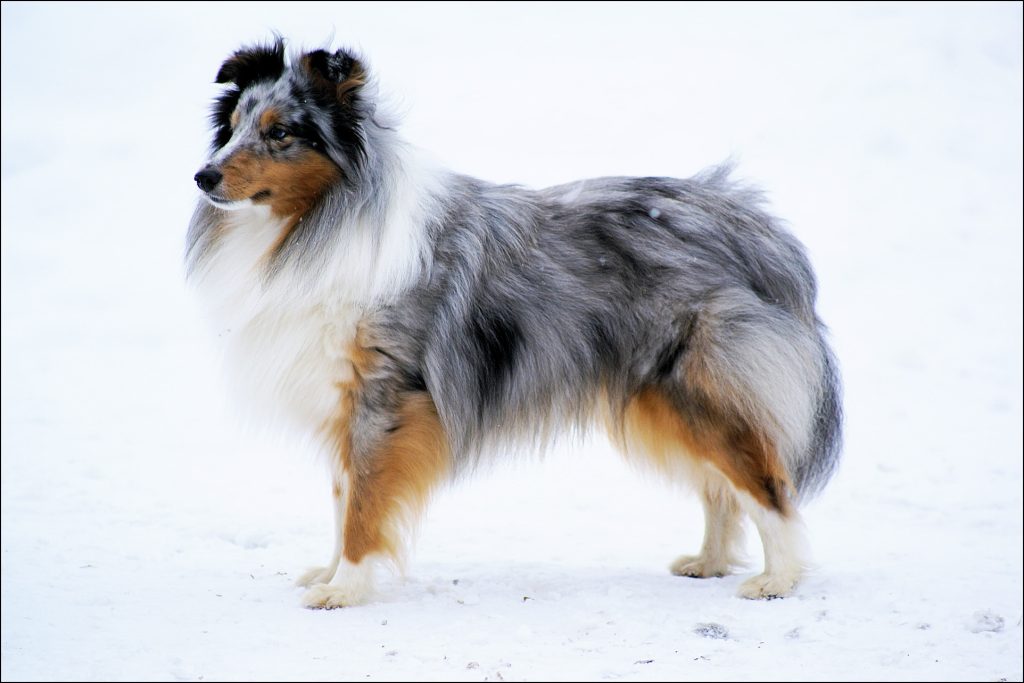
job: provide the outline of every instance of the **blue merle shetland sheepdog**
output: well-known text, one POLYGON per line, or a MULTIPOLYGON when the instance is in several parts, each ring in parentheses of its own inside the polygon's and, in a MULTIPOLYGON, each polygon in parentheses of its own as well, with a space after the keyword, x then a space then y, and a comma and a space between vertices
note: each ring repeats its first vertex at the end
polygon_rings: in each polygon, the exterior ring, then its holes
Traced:
POLYGON ((408 528, 438 484, 454 479, 509 444, 542 445, 556 430, 602 423, 626 457, 695 486, 703 501, 707 528, 700 553, 675 559, 670 571, 682 577, 725 576, 737 564, 743 514, 751 516, 764 545, 765 571, 740 585, 744 598, 770 598, 790 594, 805 568, 799 503, 824 486, 838 462, 841 416, 837 366, 815 311, 816 283, 803 247, 763 207, 758 193, 729 180, 729 168, 716 168, 689 179, 615 177, 590 179, 541 190, 489 183, 432 166, 403 141, 380 106, 366 62, 348 50, 315 50, 286 58, 282 41, 240 49, 224 62, 215 79, 226 86, 213 107, 214 140, 209 160, 194 177, 203 194, 187 236, 187 272, 223 337, 231 383, 257 410, 307 431, 329 454, 336 524, 334 552, 327 566, 313 569, 300 578, 306 607, 329 608, 359 604, 371 595, 374 562, 401 557, 408 528))

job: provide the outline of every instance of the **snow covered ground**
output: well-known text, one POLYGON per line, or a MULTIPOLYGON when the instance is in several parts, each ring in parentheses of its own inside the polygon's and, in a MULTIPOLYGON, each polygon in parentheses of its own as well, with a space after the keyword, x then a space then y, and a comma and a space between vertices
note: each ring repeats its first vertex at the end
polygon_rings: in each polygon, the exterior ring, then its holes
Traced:
MULTIPOLYGON (((1020 4, 922 5, 397 5, 40 5, 2 4, 2 679, 685 680, 691 679, 1022 680, 1022 13, 1020 4), (328 39, 362 48, 404 115, 406 136, 453 167, 488 179, 536 186, 607 174, 685 176, 735 153, 741 175, 766 187, 775 209, 807 244, 821 280, 821 314, 830 325, 846 382, 847 437, 843 467, 830 487, 804 511, 818 568, 790 600, 749 603, 733 596, 744 575, 701 581, 669 576, 668 561, 699 546, 703 523, 694 497, 630 471, 600 438, 559 448, 546 460, 497 469, 439 495, 427 517, 406 577, 385 576, 377 603, 325 613, 300 609, 293 577, 328 556, 332 522, 323 467, 292 441, 259 435, 232 418, 204 329, 182 281, 181 244, 196 194, 192 179, 208 143, 205 118, 217 65, 238 44, 267 37, 272 28, 309 47, 328 39)), ((759 569, 759 549, 750 533, 751 571, 759 569)))

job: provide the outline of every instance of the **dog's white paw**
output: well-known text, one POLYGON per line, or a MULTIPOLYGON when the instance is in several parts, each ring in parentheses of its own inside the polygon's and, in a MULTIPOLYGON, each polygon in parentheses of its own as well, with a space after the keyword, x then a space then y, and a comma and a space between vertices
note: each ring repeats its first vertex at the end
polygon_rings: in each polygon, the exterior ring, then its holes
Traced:
POLYGON ((749 599, 770 599, 786 597, 791 594, 800 578, 799 574, 770 574, 766 573, 754 577, 742 583, 737 594, 741 597, 749 599))
POLYGON ((309 587, 318 584, 330 582, 333 577, 337 567, 335 566, 331 567, 312 567, 305 572, 295 581, 295 585, 301 587, 309 587))
POLYGON ((670 566, 671 573, 677 576, 697 578, 722 577, 731 573, 731 568, 729 562, 718 559, 708 558, 702 555, 693 556, 685 555, 676 559, 670 566))
POLYGON ((356 565, 344 560, 338 566, 329 583, 315 583, 302 595, 302 603, 305 607, 313 609, 332 609, 364 604, 373 592, 373 563, 367 560, 356 565))
POLYGON ((321 583, 311 587, 302 595, 302 605, 307 608, 314 609, 333 609, 358 605, 364 603, 367 597, 367 591, 363 590, 356 586, 340 586, 331 584, 321 583))

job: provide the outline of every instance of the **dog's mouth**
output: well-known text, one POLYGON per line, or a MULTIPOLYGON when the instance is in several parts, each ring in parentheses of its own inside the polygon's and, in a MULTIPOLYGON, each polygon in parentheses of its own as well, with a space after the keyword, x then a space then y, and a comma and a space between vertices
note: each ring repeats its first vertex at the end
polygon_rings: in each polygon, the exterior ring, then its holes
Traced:
POLYGON ((214 206, 226 210, 238 210, 252 205, 252 199, 233 200, 206 193, 205 198, 214 206))
POLYGON ((248 198, 237 200, 229 199, 215 195, 211 193, 206 193, 205 197, 210 203, 216 207, 227 210, 235 210, 250 207, 255 203, 269 198, 271 194, 269 190, 261 190, 248 198))

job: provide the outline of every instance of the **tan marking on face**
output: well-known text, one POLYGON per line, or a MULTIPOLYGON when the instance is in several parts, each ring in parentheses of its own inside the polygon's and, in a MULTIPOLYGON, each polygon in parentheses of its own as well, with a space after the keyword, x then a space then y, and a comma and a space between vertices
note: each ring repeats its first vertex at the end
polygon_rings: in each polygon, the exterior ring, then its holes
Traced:
POLYGON ((282 217, 295 217, 303 215, 329 186, 341 179, 339 168, 329 159, 323 155, 311 150, 304 150, 295 160, 269 162, 265 166, 261 182, 271 192, 269 202, 274 213, 282 217))
POLYGON ((237 106, 233 111, 230 117, 230 125, 233 130, 237 127, 240 121, 240 111, 237 106))
POLYGON ((220 169, 223 177, 220 187, 221 196, 232 201, 239 201, 251 197, 257 190, 253 189, 257 183, 263 171, 264 160, 259 156, 247 150, 239 150, 230 156, 222 165, 220 169))
POLYGON ((221 191, 227 200, 238 201, 251 198, 262 192, 269 192, 269 196, 254 201, 258 203, 269 204, 274 214, 282 218, 297 218, 304 214, 332 183, 337 182, 341 176, 340 171, 328 158, 311 150, 301 150, 291 159, 274 159, 269 156, 246 150, 239 150, 222 165, 223 178, 221 191))
POLYGON ((259 120, 260 130, 264 132, 268 131, 274 124, 280 122, 280 116, 278 111, 273 107, 269 107, 262 112, 259 120))

